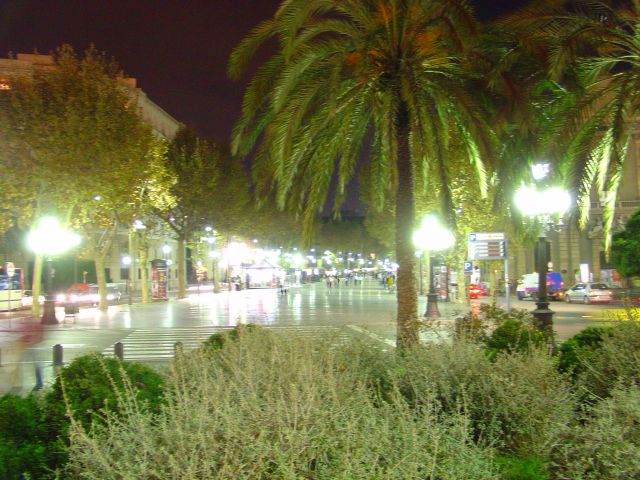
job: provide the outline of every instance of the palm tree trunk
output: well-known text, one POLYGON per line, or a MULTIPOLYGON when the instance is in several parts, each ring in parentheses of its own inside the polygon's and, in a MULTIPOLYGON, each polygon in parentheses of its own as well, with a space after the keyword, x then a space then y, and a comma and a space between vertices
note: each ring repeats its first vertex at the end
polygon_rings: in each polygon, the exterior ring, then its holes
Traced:
POLYGON ((185 254, 186 242, 184 237, 179 237, 178 240, 177 263, 178 271, 178 298, 181 299, 186 297, 186 265, 185 254))
POLYGON ((397 281, 397 347, 403 349, 418 344, 418 322, 417 315, 418 301, 415 277, 416 264, 415 249, 412 238, 415 220, 414 177, 410 154, 409 135, 409 119, 407 105, 401 104, 397 119, 398 144, 397 151, 398 185, 396 196, 396 222, 395 226, 396 242, 396 257, 399 265, 397 281))
POLYGON ((108 309, 107 291, 106 282, 105 267, 104 256, 99 253, 94 252, 93 258, 95 266, 96 272, 96 278, 98 286, 99 296, 99 310, 104 311, 108 309))

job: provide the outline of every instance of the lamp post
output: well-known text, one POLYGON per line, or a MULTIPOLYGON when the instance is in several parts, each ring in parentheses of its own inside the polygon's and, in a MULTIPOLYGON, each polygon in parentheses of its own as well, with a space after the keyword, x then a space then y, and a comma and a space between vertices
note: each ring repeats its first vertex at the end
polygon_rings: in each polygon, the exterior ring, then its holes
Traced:
POLYGON ((132 264, 132 260, 131 256, 127 255, 122 258, 122 263, 127 269, 127 280, 126 287, 128 298, 128 304, 132 306, 132 291, 131 284, 132 264))
POLYGON ((549 303, 547 293, 547 276, 549 259, 549 243, 546 236, 547 231, 562 224, 562 215, 570 208, 571 198, 568 192, 556 187, 540 190, 530 186, 523 186, 516 192, 515 203, 524 215, 537 219, 541 226, 539 235, 535 248, 535 261, 538 274, 538 292, 536 304, 536 308, 532 313, 536 320, 537 327, 543 331, 553 346, 553 311, 549 309, 549 303))
POLYGON ((449 249, 455 242, 455 238, 451 232, 439 224, 438 220, 435 216, 429 215, 424 219, 420 228, 414 235, 414 244, 421 249, 429 252, 429 291, 427 297, 427 305, 424 318, 439 318, 440 314, 437 303, 438 296, 435 290, 433 267, 435 260, 435 252, 449 249))
POLYGON ((43 314, 41 318, 41 324, 56 325, 58 322, 55 313, 55 297, 52 290, 52 282, 53 272, 51 266, 51 261, 53 256, 60 254, 72 247, 77 246, 80 242, 80 238, 77 234, 64 230, 56 218, 50 217, 44 217, 40 221, 36 228, 32 230, 27 238, 27 242, 30 249, 36 253, 47 257, 47 278, 43 314))

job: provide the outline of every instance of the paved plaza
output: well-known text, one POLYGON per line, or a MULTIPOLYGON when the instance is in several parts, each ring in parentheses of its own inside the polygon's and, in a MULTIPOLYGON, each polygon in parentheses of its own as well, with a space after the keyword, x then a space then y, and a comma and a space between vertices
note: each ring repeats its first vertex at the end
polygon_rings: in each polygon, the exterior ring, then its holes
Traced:
MULTIPOLYGON (((124 359, 151 363, 164 362, 173 356, 176 343, 180 342, 184 348, 193 348, 212 334, 243 324, 256 324, 282 331, 295 332, 304 336, 335 335, 337 342, 349 336, 359 336, 389 347, 395 346, 396 295, 384 289, 376 280, 368 279, 359 285, 343 285, 329 289, 323 282, 292 287, 284 295, 276 289, 259 289, 214 293, 210 291, 190 289, 188 298, 147 304, 137 303, 111 306, 107 312, 101 312, 95 308, 84 308, 75 316, 64 316, 64 309, 57 308, 59 325, 47 326, 43 340, 26 351, 15 350, 16 329, 26 312, 4 312, 0 318, 2 329, 0 336, 0 392, 9 390, 12 383, 19 383, 25 392, 36 384, 35 365, 41 365, 45 384, 53 377, 53 345, 63 345, 63 361, 67 363, 77 356, 93 352, 101 352, 112 356, 116 341, 124 345, 124 359)), ((607 316, 600 306, 554 304, 556 330, 561 338, 567 338, 588 325, 596 323, 607 316)), ((441 302, 439 306, 444 320, 451 320, 468 312, 470 307, 464 304, 441 302)), ((512 301, 514 307, 532 310, 536 306, 531 302, 512 301)), ((425 312, 426 297, 420 297, 420 311, 425 312)), ((424 339, 428 341, 430 332, 426 332, 424 339)))

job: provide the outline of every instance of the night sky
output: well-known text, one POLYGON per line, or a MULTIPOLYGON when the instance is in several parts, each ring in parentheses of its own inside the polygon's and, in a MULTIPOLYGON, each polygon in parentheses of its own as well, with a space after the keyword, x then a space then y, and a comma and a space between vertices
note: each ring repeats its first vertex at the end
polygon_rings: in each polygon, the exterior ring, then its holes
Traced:
MULTIPOLYGON (((84 50, 91 42, 100 50, 115 58, 127 74, 138 79, 138 86, 144 90, 150 98, 178 120, 196 128, 201 133, 226 141, 239 112, 243 83, 229 81, 226 75, 226 66, 229 53, 245 34, 260 21, 271 16, 279 3, 277 0, 5 0, 0 0, 0 56, 5 57, 10 53, 48 53, 63 43, 69 43, 77 50, 84 50)), ((476 0, 479 18, 488 18, 522 3, 516 0, 476 0)))

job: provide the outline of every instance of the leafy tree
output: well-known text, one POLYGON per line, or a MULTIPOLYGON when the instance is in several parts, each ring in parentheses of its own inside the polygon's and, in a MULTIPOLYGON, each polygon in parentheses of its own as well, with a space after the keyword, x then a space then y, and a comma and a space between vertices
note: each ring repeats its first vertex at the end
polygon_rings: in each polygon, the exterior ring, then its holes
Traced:
POLYGON ((195 233, 201 231, 213 222, 213 211, 219 206, 219 194, 217 190, 222 182, 222 176, 218 168, 220 161, 220 150, 214 143, 198 137, 194 131, 187 129, 182 129, 177 135, 169 147, 167 157, 167 167, 177 180, 171 188, 171 192, 176 201, 172 208, 163 210, 159 209, 155 211, 156 215, 165 221, 177 238, 178 298, 184 298, 186 294, 186 274, 185 251, 187 242, 192 241, 195 233))
POLYGON ((370 236, 364 226, 363 219, 357 218, 345 218, 338 221, 322 221, 320 225, 316 228, 317 233, 315 238, 319 246, 336 252, 341 251, 345 253, 352 252, 354 253, 359 252, 366 256, 371 253, 375 253, 379 255, 385 252, 385 248, 378 244, 376 240, 370 236))
POLYGON ((629 219, 623 231, 616 233, 613 237, 611 252, 611 262, 622 277, 627 278, 640 275, 640 210, 629 219))
POLYGON ((572 191, 577 193, 580 212, 580 225, 584 226, 588 223, 591 194, 596 190, 604 206, 603 221, 605 248, 609 250, 614 216, 615 203, 629 144, 640 108, 640 67, 636 61, 640 43, 637 33, 640 23, 640 3, 630 2, 576 0, 569 3, 545 1, 535 2, 511 16, 502 23, 525 39, 529 46, 543 53, 551 80, 562 81, 563 95, 553 120, 554 134, 550 139, 552 146, 561 155, 562 169, 572 191))
MULTIPOLYGON (((141 202, 155 205, 170 201, 165 188, 172 180, 165 175, 163 160, 163 148, 137 113, 135 93, 126 86, 116 64, 92 48, 80 57, 66 44, 55 53, 55 66, 46 70, 37 70, 30 76, 10 78, 10 89, 5 91, 0 106, 0 127, 3 137, 8 138, 11 146, 2 157, 12 178, 29 171, 33 181, 22 185, 21 197, 32 199, 34 217, 46 212, 58 214, 70 225, 84 234, 84 251, 94 260, 101 295, 100 308, 107 309, 104 261, 119 225, 131 223, 141 202)), ((34 274, 34 295, 36 299, 38 276, 34 274)))
MULTIPOLYGON (((241 118, 235 127, 232 144, 232 152, 247 155, 260 140, 255 156, 254 171, 259 196, 275 190, 279 207, 293 209, 301 214, 307 242, 313 237, 311 232, 317 213, 322 210, 335 174, 335 210, 343 203, 348 183, 357 172, 360 154, 366 150, 368 159, 362 177, 370 206, 381 209, 389 198, 394 203, 396 260, 400 266, 398 278, 398 346, 407 347, 417 342, 417 290, 415 282, 416 261, 412 239, 415 221, 416 178, 427 179, 428 173, 435 172, 443 186, 449 185, 446 168, 448 144, 459 138, 467 159, 476 166, 476 174, 483 191, 486 184, 484 160, 491 155, 490 127, 485 122, 476 95, 465 88, 471 76, 466 56, 477 38, 477 27, 467 2, 410 0, 349 0, 338 2, 323 0, 293 0, 283 2, 273 18, 261 23, 238 45, 231 55, 229 72, 232 77, 239 77, 258 48, 270 39, 279 41, 275 53, 257 70, 245 93, 241 118)), ((440 194, 445 215, 450 216, 453 209, 449 190, 445 187, 440 194)))

